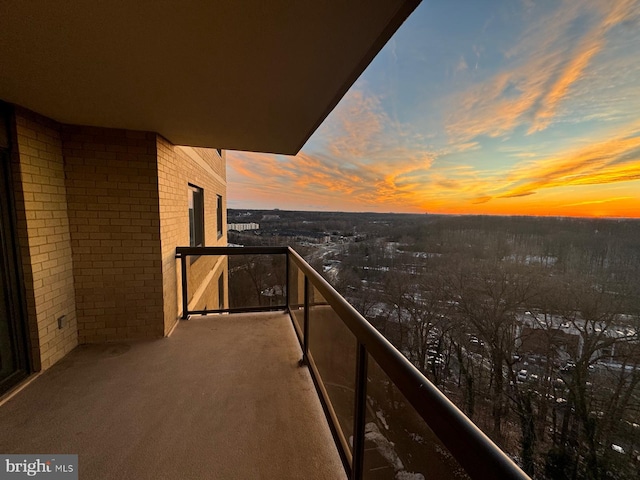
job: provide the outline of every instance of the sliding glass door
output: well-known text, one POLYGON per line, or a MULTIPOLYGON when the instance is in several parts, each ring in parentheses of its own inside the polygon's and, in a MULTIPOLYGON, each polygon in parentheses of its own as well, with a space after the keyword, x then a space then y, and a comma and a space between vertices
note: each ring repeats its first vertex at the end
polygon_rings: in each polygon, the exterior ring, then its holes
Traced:
POLYGON ((4 105, 0 104, 0 395, 28 375, 27 347, 25 333, 25 319, 21 301, 23 288, 20 279, 15 228, 15 216, 10 175, 9 152, 8 118, 7 109, 4 105))

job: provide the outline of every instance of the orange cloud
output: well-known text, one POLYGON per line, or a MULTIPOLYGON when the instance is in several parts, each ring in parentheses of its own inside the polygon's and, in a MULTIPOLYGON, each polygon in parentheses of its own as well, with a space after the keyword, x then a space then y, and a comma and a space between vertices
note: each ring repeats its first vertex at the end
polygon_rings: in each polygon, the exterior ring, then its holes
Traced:
POLYGON ((599 205, 601 204, 615 202, 627 200, 632 200, 635 198, 627 195, 623 197, 617 197, 598 200, 585 201, 581 202, 564 205, 560 206, 560 208, 567 207, 573 207, 589 205, 599 205))
POLYGON ((428 169, 431 158, 409 157, 412 152, 406 152, 409 160, 399 166, 393 162, 380 162, 369 164, 358 162, 345 163, 323 156, 316 156, 302 152, 294 157, 278 156, 240 152, 232 152, 228 155, 231 182, 246 184, 248 179, 252 181, 261 180, 277 190, 280 196, 290 192, 296 195, 335 196, 348 200, 349 204, 370 207, 387 204, 401 210, 407 206, 405 202, 412 202, 419 184, 413 177, 423 169, 428 169), (246 177, 244 172, 251 170, 251 174, 246 177))
POLYGON ((448 213, 540 214, 566 215, 594 215, 593 210, 600 205, 600 212, 606 206, 607 215, 613 215, 619 208, 619 216, 640 216, 640 188, 635 187, 639 193, 634 196, 612 197, 609 205, 591 203, 604 199, 591 197, 594 187, 605 185, 609 191, 614 184, 621 184, 621 188, 633 191, 633 187, 625 187, 640 179, 640 123, 636 122, 607 139, 573 148, 536 161, 525 161, 498 171, 482 171, 468 165, 445 166, 436 161, 425 177, 425 181, 420 189, 423 201, 420 205, 424 210, 448 213), (630 206, 635 200, 635 210, 630 206), (564 196, 567 191, 573 192, 568 196, 564 196))
POLYGON ((370 210, 382 207, 388 210, 404 211, 408 208, 417 208, 420 198, 417 193, 421 187, 423 174, 429 170, 435 157, 406 126, 392 123, 381 108, 379 98, 355 90, 350 92, 332 114, 331 121, 325 122, 308 145, 297 156, 288 156, 241 152, 228 152, 228 161, 230 185, 242 185, 238 198, 249 195, 263 199, 265 195, 257 194, 256 189, 260 184, 268 183, 270 193, 274 189, 280 193, 270 201, 293 202, 296 195, 311 203, 342 204, 342 209, 357 209, 370 210))
POLYGON ((500 198, 514 198, 527 196, 535 194, 537 192, 529 191, 527 192, 518 192, 500 195, 500 198))
MULTIPOLYGON (((547 195, 546 193, 535 197, 526 197, 511 199, 494 199, 490 202, 480 204, 457 202, 425 202, 422 210, 437 213, 462 214, 559 216, 604 217, 639 217, 638 205, 640 205, 640 196, 629 195, 621 197, 610 197, 606 195, 606 191, 602 192, 589 192, 604 198, 585 202, 562 202, 561 198, 571 198, 575 193, 568 193, 547 195)), ((633 186, 629 190, 633 191, 633 186)))
POLYGON ((610 30, 620 24, 639 17, 638 4, 631 0, 603 2, 564 2, 554 14, 541 19, 524 32, 520 42, 504 55, 510 66, 488 80, 453 98, 446 127, 447 132, 455 143, 468 141, 479 136, 500 137, 510 133, 519 126, 526 126, 529 134, 546 129, 554 120, 560 106, 567 98, 576 84, 583 79, 594 58, 604 47, 610 30), (591 18, 591 26, 575 38, 567 34, 575 25, 586 17, 591 18))
POLYGON ((575 57, 570 60, 567 66, 560 75, 559 79, 555 82, 542 101, 542 107, 535 113, 533 122, 529 129, 529 133, 546 129, 549 125, 555 115, 558 104, 564 99, 572 85, 581 78, 590 61, 602 48, 604 32, 602 32, 602 36, 597 36, 588 40, 579 50, 575 57))
POLYGON ((471 203, 476 204, 483 204, 488 202, 494 197, 488 196, 482 196, 478 197, 471 203))
POLYGON ((325 122, 320 128, 317 135, 325 140, 325 145, 332 156, 339 158, 360 158, 372 152, 384 148, 384 127, 391 122, 381 106, 380 98, 370 95, 366 95, 362 90, 353 90, 348 93, 332 113, 329 121, 325 122))
POLYGON ((531 194, 540 189, 576 185, 590 185, 606 183, 613 183, 640 179, 640 131, 637 126, 628 132, 622 132, 618 137, 583 147, 575 151, 565 152, 542 160, 525 163, 513 169, 507 177, 509 187, 500 196, 506 198, 531 194))

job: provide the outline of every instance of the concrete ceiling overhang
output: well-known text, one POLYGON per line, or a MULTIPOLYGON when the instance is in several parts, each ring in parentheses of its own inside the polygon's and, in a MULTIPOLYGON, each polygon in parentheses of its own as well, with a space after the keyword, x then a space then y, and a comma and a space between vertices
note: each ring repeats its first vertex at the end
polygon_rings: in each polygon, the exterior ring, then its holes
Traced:
POLYGON ((296 154, 420 0, 354 0, 168 1, 7 0, 0 2, 0 98, 66 123, 158 132, 174 144, 291 154, 296 154))

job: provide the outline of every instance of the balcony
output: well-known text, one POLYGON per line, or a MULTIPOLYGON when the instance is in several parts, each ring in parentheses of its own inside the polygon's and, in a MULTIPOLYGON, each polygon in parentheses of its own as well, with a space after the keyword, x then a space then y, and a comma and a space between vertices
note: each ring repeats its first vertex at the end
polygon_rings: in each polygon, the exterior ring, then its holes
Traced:
POLYGON ((81 346, 0 407, 0 451, 7 453, 79 453, 81 478, 364 478, 371 479, 466 478, 527 478, 525 474, 472 423, 291 248, 181 248, 177 249, 182 271, 183 310, 185 318, 169 338, 147 342, 81 346), (230 307, 215 309, 200 308, 192 301, 194 286, 189 276, 192 257, 212 257, 228 262, 230 307), (244 276, 254 295, 233 290, 244 276), (262 268, 262 281, 253 273, 262 268), (271 279, 266 289, 264 278, 271 279))
POLYGON ((281 312, 193 318, 179 325, 170 337, 154 341, 117 344, 89 345, 79 347, 0 408, 0 451, 4 453, 79 453, 79 479, 274 478, 345 478, 344 471, 307 371, 298 367, 300 350, 288 316, 281 312))

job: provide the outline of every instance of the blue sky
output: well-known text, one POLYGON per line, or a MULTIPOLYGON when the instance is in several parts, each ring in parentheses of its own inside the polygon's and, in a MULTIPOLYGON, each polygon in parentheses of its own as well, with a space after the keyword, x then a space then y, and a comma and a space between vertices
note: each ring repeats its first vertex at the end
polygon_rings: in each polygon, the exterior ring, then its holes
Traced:
POLYGON ((310 210, 598 216, 640 216, 640 0, 505 1, 433 1, 423 0, 296 157, 239 152, 227 152, 229 207, 234 208, 271 208, 310 210))

